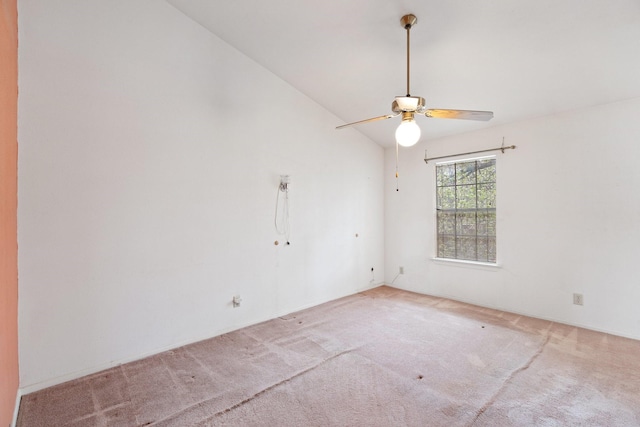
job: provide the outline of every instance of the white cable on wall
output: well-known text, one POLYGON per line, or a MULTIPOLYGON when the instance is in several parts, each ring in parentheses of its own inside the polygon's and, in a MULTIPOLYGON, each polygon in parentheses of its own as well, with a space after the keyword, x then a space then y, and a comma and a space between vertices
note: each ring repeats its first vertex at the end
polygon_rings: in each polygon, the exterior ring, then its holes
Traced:
POLYGON ((276 231, 279 235, 284 235, 286 240, 286 244, 290 245, 290 232, 289 209, 289 186, 290 180, 288 175, 281 175, 281 178, 277 193, 274 223, 276 231), (280 201, 281 197, 283 199, 281 204, 280 201))

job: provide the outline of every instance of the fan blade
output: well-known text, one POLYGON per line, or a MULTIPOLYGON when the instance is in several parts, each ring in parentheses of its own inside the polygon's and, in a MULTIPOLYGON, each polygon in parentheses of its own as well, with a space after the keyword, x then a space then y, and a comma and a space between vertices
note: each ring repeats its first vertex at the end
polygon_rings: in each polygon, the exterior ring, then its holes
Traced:
POLYGON ((336 127, 336 129, 340 129, 355 125, 371 122, 387 119, 396 117, 400 114, 399 113, 397 114, 391 114, 363 120, 350 123, 346 124, 336 127))
POLYGON ((428 117, 435 118, 458 119, 474 120, 483 121, 487 121, 493 118, 493 112, 489 111, 460 110, 443 109, 427 109, 424 114, 428 117))

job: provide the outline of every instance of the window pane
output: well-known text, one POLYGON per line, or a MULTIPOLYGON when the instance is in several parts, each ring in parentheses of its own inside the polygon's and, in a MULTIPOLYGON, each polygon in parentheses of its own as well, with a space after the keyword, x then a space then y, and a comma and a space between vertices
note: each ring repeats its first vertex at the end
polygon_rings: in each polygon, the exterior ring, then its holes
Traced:
POLYGON ((477 234, 480 236, 485 236, 489 235, 491 236, 495 236, 495 211, 477 211, 477 234))
POLYGON ((439 211, 437 214, 438 230, 438 234, 443 235, 441 234, 455 235, 455 212, 443 212, 439 211))
POLYGON ((478 183, 485 183, 496 182, 496 176, 495 159, 485 159, 477 161, 477 169, 478 183))
POLYGON ((476 236, 476 215, 474 211, 470 213, 458 213, 456 216, 456 234, 459 236, 476 236))
POLYGON ((490 262, 496 262, 496 241, 495 237, 491 237, 493 238, 488 238, 488 255, 487 260, 490 262))
POLYGON ((455 164, 456 170, 456 185, 471 184, 476 184, 476 164, 475 160, 470 162, 457 163, 455 164))
POLYGON ((476 208, 476 185, 464 185, 462 186, 456 186, 456 209, 463 209, 476 208))
POLYGON ((455 237, 443 236, 438 236, 438 257, 445 258, 456 258, 455 237))
POLYGON ((480 261, 488 261, 488 239, 485 237, 478 237, 477 242, 477 260, 480 261))
POLYGON ((494 182, 488 184, 479 184, 477 187, 477 208, 495 208, 496 190, 494 182))
POLYGON ((437 203, 438 209, 455 209, 455 186, 449 187, 437 187, 437 197, 438 201, 437 203))
POLYGON ((487 235, 495 237, 496 235, 496 215, 495 211, 490 211, 488 212, 487 213, 487 235))
POLYGON ((476 237, 458 237, 456 240, 457 258, 467 260, 477 260, 476 251, 476 237))
POLYGON ((449 164, 445 165, 438 165, 436 169, 437 179, 437 186, 444 186, 455 185, 455 164, 449 164))

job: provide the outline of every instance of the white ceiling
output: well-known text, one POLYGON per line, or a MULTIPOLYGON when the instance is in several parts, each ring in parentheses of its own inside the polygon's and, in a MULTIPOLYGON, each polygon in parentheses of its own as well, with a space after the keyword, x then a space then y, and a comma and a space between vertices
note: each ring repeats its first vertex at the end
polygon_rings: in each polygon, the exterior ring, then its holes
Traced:
MULTIPOLYGON (((399 20, 406 13, 417 15, 418 23, 411 31, 411 95, 424 97, 428 108, 492 110, 496 116, 489 122, 417 118, 424 140, 578 108, 607 103, 640 96, 640 0, 408 0, 324 0, 320 1, 264 0, 213 1, 209 0, 166 0, 172 5, 339 117, 336 125, 391 113, 392 98, 406 93, 406 33, 399 20)), ((341 130, 335 132, 361 132, 385 148, 393 146, 395 130, 401 119, 395 118, 341 130)))

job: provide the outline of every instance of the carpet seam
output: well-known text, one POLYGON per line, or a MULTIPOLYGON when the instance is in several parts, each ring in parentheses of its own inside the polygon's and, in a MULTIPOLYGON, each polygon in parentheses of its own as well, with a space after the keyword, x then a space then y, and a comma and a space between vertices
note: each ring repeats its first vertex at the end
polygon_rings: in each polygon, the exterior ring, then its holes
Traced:
MULTIPOLYGON (((251 396, 229 407, 219 411, 201 420, 200 422, 206 422, 240 407, 241 406, 253 400, 263 394, 275 388, 309 372, 340 356, 350 353, 356 350, 358 348, 352 348, 335 354, 328 358, 323 360, 318 363, 291 376, 269 386, 257 392, 251 396)), ((209 398, 189 406, 160 420, 155 421, 151 424, 148 424, 151 426, 168 421, 174 418, 178 415, 214 399, 214 398, 209 398)))
POLYGON ((476 422, 495 402, 500 394, 504 391, 508 384, 520 373, 528 369, 531 365, 543 352, 550 340, 551 336, 549 332, 551 324, 547 330, 546 339, 539 348, 529 359, 526 363, 511 373, 502 383, 500 387, 482 407, 477 411, 476 415, 470 425, 474 425, 476 422))

